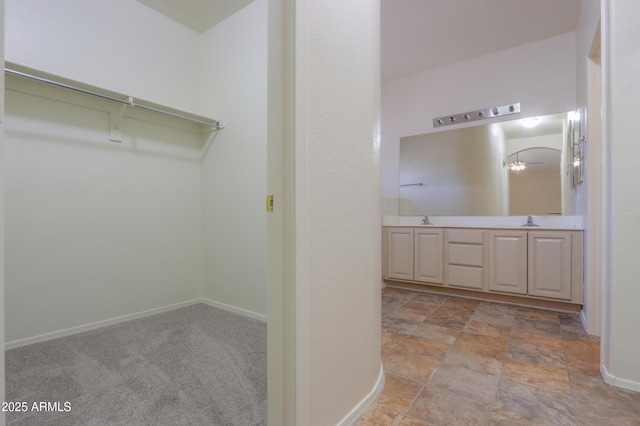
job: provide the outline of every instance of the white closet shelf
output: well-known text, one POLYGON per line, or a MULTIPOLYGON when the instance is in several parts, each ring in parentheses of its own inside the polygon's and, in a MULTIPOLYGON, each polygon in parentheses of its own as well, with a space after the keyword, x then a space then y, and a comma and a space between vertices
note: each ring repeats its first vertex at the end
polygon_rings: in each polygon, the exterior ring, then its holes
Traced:
POLYGON ((212 131, 216 131, 224 128, 220 121, 190 113, 148 102, 140 102, 129 96, 62 78, 50 75, 46 73, 29 69, 25 67, 11 64, 4 68, 5 74, 12 75, 36 81, 50 85, 105 99, 122 105, 121 115, 124 114, 124 109, 128 107, 137 108, 169 116, 207 127, 212 131))

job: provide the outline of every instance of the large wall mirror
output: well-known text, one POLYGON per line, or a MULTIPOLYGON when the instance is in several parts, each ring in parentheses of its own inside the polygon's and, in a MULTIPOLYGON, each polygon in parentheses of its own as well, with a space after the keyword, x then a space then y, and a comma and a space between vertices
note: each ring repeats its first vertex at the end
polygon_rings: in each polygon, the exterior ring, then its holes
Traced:
POLYGON ((560 113, 551 115, 449 130, 401 138, 400 145, 400 191, 399 210, 401 215, 493 216, 506 215, 560 215, 567 212, 571 190, 570 166, 573 120, 571 113, 560 113))

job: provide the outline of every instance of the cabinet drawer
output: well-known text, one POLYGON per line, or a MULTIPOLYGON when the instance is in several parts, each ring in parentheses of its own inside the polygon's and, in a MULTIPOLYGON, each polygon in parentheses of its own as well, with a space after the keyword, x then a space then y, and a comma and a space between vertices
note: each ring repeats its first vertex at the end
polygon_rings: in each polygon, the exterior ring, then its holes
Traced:
POLYGON ((461 229, 463 230, 450 229, 448 232, 447 242, 459 243, 482 244, 484 243, 484 230, 475 230, 461 229))
POLYGON ((448 265, 448 285, 457 287, 461 287, 482 290, 484 289, 484 270, 483 268, 455 265, 448 265))
POLYGON ((460 244, 448 244, 448 263, 452 264, 482 267, 484 266, 484 248, 482 245, 460 244))

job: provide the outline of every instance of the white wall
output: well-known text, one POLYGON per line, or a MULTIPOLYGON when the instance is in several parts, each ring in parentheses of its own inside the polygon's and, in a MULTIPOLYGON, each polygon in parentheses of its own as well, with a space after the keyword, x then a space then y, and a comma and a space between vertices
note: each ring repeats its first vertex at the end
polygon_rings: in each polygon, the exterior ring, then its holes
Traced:
POLYGON ((177 23, 136 1, 126 0, 92 1, 80 0, 6 0, 5 57, 8 61, 77 81, 194 113, 201 113, 199 91, 199 34, 177 23))
MULTIPOLYGON (((4 96, 0 100, 0 399, 6 402, 5 393, 5 363, 4 359, 5 349, 4 342, 5 344, 5 311, 4 313, 5 300, 4 291, 5 293, 4 277, 5 273, 4 262, 4 176, 3 160, 4 140, 4 96)), ((4 0, 0 0, 0 32, 4 34, 4 0)), ((0 54, 2 58, 1 62, 4 63, 4 39, 0 44, 0 54)), ((4 426, 6 422, 5 412, 0 413, 0 426, 4 426)), ((0 89, 4 94, 4 72, 0 78, 0 89)))
POLYGON ((561 177, 559 171, 535 172, 528 172, 525 168, 525 171, 519 172, 511 172, 510 175, 509 215, 542 215, 555 214, 562 211, 561 188, 561 177))
POLYGON ((602 89, 601 78, 602 66, 589 59, 591 48, 594 42, 601 15, 601 0, 582 0, 576 34, 576 49, 577 61, 576 84, 577 105, 584 110, 581 124, 586 131, 587 142, 584 147, 585 178, 583 184, 579 185, 576 192, 576 213, 585 215, 585 223, 587 227, 585 234, 585 265, 583 321, 588 333, 600 336, 602 319, 601 292, 606 279, 603 275, 604 266, 603 251, 604 237, 603 225, 606 211, 602 194, 605 158, 602 135, 602 89), (589 90, 589 86, 593 86, 593 90, 589 90), (587 74, 592 74, 588 79, 587 74))
POLYGON ((204 258, 204 297, 263 315, 267 315, 267 256, 265 197, 267 190, 267 0, 257 0, 203 34, 203 46, 201 76, 203 83, 201 94, 207 114, 222 118, 227 127, 216 136, 203 162, 204 258))
POLYGON ((640 49, 640 29, 636 18, 640 13, 640 3, 633 0, 604 0, 605 13, 603 17, 603 65, 606 84, 604 92, 605 122, 604 129, 608 154, 607 174, 606 182, 609 208, 606 226, 608 262, 605 285, 603 342, 604 347, 602 363, 605 380, 616 385, 640 391, 640 341, 636 324, 640 322, 638 274, 638 242, 640 238, 640 229, 637 225, 637 213, 640 209, 640 192, 637 185, 640 176, 636 162, 640 155, 640 146, 637 142, 637 136, 640 132, 640 124, 635 115, 640 94, 640 87, 637 83, 637 74, 640 63, 637 54, 640 49))
POLYGON ((201 171, 199 159, 199 135, 164 125, 150 124, 151 116, 142 121, 125 117, 122 127, 123 142, 110 142, 108 113, 102 109, 106 103, 60 89, 52 89, 13 77, 7 81, 5 122, 6 132, 4 164, 6 200, 5 212, 6 284, 6 340, 10 342, 194 299, 199 296, 202 269, 201 256, 201 171))
POLYGON ((335 425, 348 418, 350 411, 361 404, 377 385, 381 369, 380 356, 380 292, 381 260, 378 120, 379 116, 380 29, 379 1, 301 0, 296 3, 297 9, 296 144, 296 235, 296 255, 299 317, 298 350, 307 357, 298 357, 299 372, 307 378, 307 386, 302 392, 304 411, 297 424, 320 425, 335 425))
POLYGON ((398 144, 401 137, 433 132, 432 121, 434 117, 516 102, 521 102, 521 117, 551 114, 575 109, 575 33, 570 33, 499 52, 402 79, 384 82, 382 91, 382 194, 386 197, 398 197, 398 144))
POLYGON ((452 132, 439 132, 402 138, 400 145, 400 184, 423 183, 419 186, 404 186, 400 188, 400 214, 412 216, 423 215, 499 215, 507 213, 502 204, 503 198, 502 165, 506 152, 504 133, 500 127, 496 126, 477 126, 452 132))

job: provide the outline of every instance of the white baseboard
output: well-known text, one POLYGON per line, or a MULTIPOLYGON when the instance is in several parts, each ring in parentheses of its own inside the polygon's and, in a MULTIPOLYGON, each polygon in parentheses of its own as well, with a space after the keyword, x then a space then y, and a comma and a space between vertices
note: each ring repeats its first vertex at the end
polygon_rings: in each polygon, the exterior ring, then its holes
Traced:
POLYGON ((151 309, 140 312, 125 315, 113 318, 81 325, 61 330, 21 339, 10 341, 5 343, 5 350, 7 350, 45 341, 76 334, 128 321, 153 315, 196 304, 202 302, 199 298, 187 301, 151 309))
POLYGON ((589 333, 588 321, 584 309, 582 309, 579 314, 580 319, 584 330, 588 333, 589 333))
POLYGON ((367 396, 350 411, 338 424, 340 426, 350 426, 355 424, 361 416, 367 412, 373 405, 383 390, 385 382, 384 368, 381 363, 379 375, 372 389, 367 396))
POLYGON ((108 326, 165 312, 192 305, 199 303, 203 303, 211 306, 265 322, 268 320, 266 316, 226 304, 203 298, 200 298, 147 310, 100 321, 94 322, 31 337, 14 340, 5 343, 5 350, 12 349, 57 338, 64 337, 108 326))
POLYGON ((621 388, 637 392, 640 392, 640 382, 624 379, 619 378, 609 373, 605 365, 601 363, 600 369, 604 382, 612 386, 621 388))
POLYGON ((199 301, 213 307, 219 308, 227 311, 235 313, 258 320, 263 322, 267 322, 267 316, 250 311, 237 307, 208 299, 202 297, 199 301))

